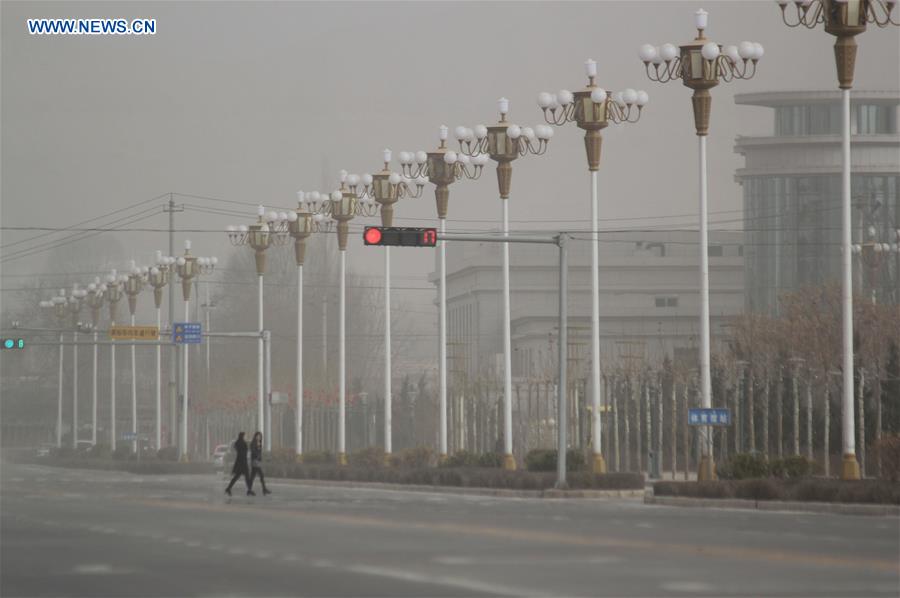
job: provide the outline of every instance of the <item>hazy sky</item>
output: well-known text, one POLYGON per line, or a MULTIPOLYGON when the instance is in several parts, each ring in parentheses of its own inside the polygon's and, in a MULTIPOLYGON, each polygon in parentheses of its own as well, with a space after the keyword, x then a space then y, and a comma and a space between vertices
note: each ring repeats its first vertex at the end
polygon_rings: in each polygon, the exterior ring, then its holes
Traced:
MULTIPOLYGON (((599 61, 599 85, 611 90, 645 88, 652 98, 639 123, 610 127, 605 134, 600 181, 602 218, 627 218, 672 214, 672 226, 696 226, 696 147, 688 89, 678 82, 662 85, 648 81, 636 53, 641 43, 686 42, 694 36, 693 12, 702 6, 710 11, 708 37, 725 45, 747 39, 760 42, 767 48, 756 79, 720 85, 715 89, 709 142, 711 211, 740 209, 741 192, 732 175, 742 162, 733 151, 734 136, 771 133, 771 111, 734 105, 733 93, 793 89, 835 89, 833 38, 822 31, 792 30, 783 25, 774 1, 723 2, 154 2, 102 3, 2 2, 2 226, 65 226, 146 200, 141 209, 162 205, 151 198, 171 192, 284 207, 295 206, 295 190, 333 188, 340 168, 358 172, 379 170, 381 150, 432 149, 439 124, 491 124, 496 118, 495 100, 503 95, 511 100, 511 121, 532 125, 542 121, 535 99, 539 91, 584 86, 583 63, 588 57, 599 61), (29 36, 25 19, 36 17, 156 18, 156 36, 29 36)), ((516 228, 583 228, 589 213, 589 183, 581 132, 573 124, 557 130, 548 154, 515 162, 510 214, 516 228)), ((204 208, 245 210, 246 218, 189 211, 178 214, 177 227, 208 231, 177 235, 177 248, 188 235, 198 254, 225 256, 233 250, 221 231, 228 224, 252 221, 253 206, 179 197, 176 201, 204 208)), ((868 89, 897 89, 900 30, 871 28, 861 39, 855 86, 868 89)), ((451 187, 450 228, 471 230, 492 228, 500 212, 492 162, 480 182, 460 182, 451 187)), ((146 264, 154 249, 167 247, 165 233, 135 232, 117 235, 127 254, 109 256, 110 263, 124 267, 130 257, 146 264)), ((397 280, 422 284, 433 263, 432 251, 395 251, 397 280)), ((20 287, 22 273, 56 272, 45 252, 2 263, 4 287, 20 287)), ((405 202, 397 208, 398 225, 431 225, 436 212, 430 184, 424 198, 405 202)), ((355 234, 350 249, 350 264, 380 276, 381 252, 364 248, 355 234)), ((161 213, 129 226, 164 228, 168 219, 161 213)), ((38 234, 3 230, 3 245, 38 234)), ((433 293, 401 294, 400 299, 430 304, 433 293)), ((637 226, 641 221, 618 221, 616 226, 637 226)))

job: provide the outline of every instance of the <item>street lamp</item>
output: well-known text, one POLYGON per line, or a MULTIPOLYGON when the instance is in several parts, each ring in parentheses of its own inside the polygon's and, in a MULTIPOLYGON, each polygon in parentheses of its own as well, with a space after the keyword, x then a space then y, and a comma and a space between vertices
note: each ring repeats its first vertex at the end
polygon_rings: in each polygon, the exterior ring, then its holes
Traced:
POLYGON ((592 425, 593 451, 592 468, 595 473, 605 473, 608 467, 602 454, 600 415, 600 378, 599 285, 599 227, 598 220, 599 208, 597 174, 600 164, 602 141, 602 130, 611 124, 636 123, 649 99, 647 92, 630 89, 610 95, 596 84, 597 63, 590 59, 585 62, 585 70, 588 80, 587 87, 574 93, 564 89, 555 94, 543 92, 538 95, 538 105, 542 109, 546 122, 558 126, 572 122, 585 131, 584 141, 589 171, 591 175, 592 301, 592 330, 591 335, 592 367, 592 425))
MULTIPOLYGON (((390 149, 384 149, 383 154, 384 168, 374 175, 363 175, 364 195, 371 198, 380 205, 382 227, 393 227, 393 217, 394 203, 403 198, 420 198, 427 179, 421 176, 415 179, 406 179, 398 173, 392 172, 390 168, 392 153, 390 149)), ((385 245, 384 250, 385 277, 384 288, 385 324, 384 401, 384 441, 385 463, 389 463, 390 455, 392 451, 392 384, 391 324, 390 247, 385 245)))
MULTIPOLYGON (((411 178, 427 177, 430 182, 435 185, 435 195, 441 235, 446 234, 446 220, 449 204, 449 185, 462 178, 477 179, 481 176, 482 170, 488 159, 487 155, 482 154, 474 158, 448 149, 446 145, 449 129, 443 124, 439 130, 439 146, 435 151, 400 152, 399 156, 404 176, 411 178)), ((439 255, 439 378, 440 420, 440 458, 445 460, 447 453, 447 368, 446 299, 446 241, 440 241, 438 249, 439 255)))
MULTIPOLYGON (((707 170, 706 147, 711 107, 710 89, 718 85, 720 81, 729 82, 735 79, 750 79, 755 75, 758 62, 764 52, 761 44, 744 41, 739 46, 731 45, 724 47, 707 39, 704 32, 708 22, 708 13, 701 8, 695 14, 695 23, 698 33, 695 39, 678 47, 667 43, 658 48, 648 44, 642 45, 638 54, 651 81, 664 83, 680 79, 685 86, 693 90, 692 101, 696 133, 699 142, 700 226, 700 244, 701 346, 700 363, 702 408, 711 408, 708 248, 707 217, 707 170)), ((712 453, 712 436, 709 428, 705 426, 698 480, 716 479, 712 453)))
POLYGON ((73 440, 73 448, 77 449, 78 433, 78 333, 81 324, 79 319, 82 306, 82 301, 88 293, 74 285, 68 299, 68 310, 72 318, 73 334, 73 440))
MULTIPOLYGON (((125 275, 118 275, 114 268, 106 278, 106 296, 109 309, 110 323, 110 329, 115 325, 117 306, 122 297, 124 283, 127 278, 125 275)), ((115 340, 111 338, 110 343, 111 354, 110 361, 110 399, 111 409, 110 416, 111 420, 110 435, 110 450, 114 452, 116 449, 116 349, 115 340)))
POLYGON ((313 204, 323 213, 330 215, 337 223, 338 244, 340 257, 339 308, 339 442, 338 465, 347 465, 346 448, 346 299, 346 250, 349 232, 349 221, 356 215, 374 216, 379 206, 368 196, 360 198, 357 192, 360 176, 341 171, 341 189, 331 192, 330 201, 323 202, 320 208, 314 198, 313 204))
POLYGON ((91 310, 94 346, 93 344, 92 378, 92 444, 96 446, 97 440, 97 403, 98 395, 97 391, 98 381, 98 331, 100 315, 100 311, 104 302, 106 289, 105 285, 101 284, 99 277, 95 277, 94 281, 88 285, 87 303, 91 310))
MULTIPOLYGON (((153 289, 154 299, 157 315, 157 328, 161 330, 161 307, 163 299, 163 290, 171 281, 171 276, 177 259, 171 256, 163 256, 161 251, 156 251, 156 265, 150 268, 147 279, 153 289)), ((155 377, 156 393, 156 447, 158 451, 161 447, 161 370, 161 345, 157 344, 156 349, 156 373, 155 377)))
POLYGON ((264 384, 264 341, 263 337, 264 323, 264 277, 266 266, 266 251, 272 244, 283 245, 290 239, 287 235, 287 213, 267 212, 261 204, 258 208, 257 222, 250 225, 228 226, 227 231, 229 240, 233 246, 248 245, 254 250, 258 284, 258 357, 257 361, 258 369, 257 383, 258 403, 258 416, 257 429, 264 431, 264 440, 267 450, 271 450, 271 432, 266 429, 264 396, 266 392, 264 384))
POLYGON ((836 37, 834 49, 838 80, 842 95, 842 272, 843 369, 842 416, 843 457, 841 479, 860 479, 860 468, 855 451, 853 400, 854 394, 851 229, 850 92, 853 82, 857 45, 854 37, 866 31, 867 22, 882 27, 900 24, 893 19, 892 12, 896 3, 891 0, 794 0, 796 12, 792 17, 787 10, 788 1, 778 0, 784 23, 791 27, 804 26, 810 30, 823 23, 826 32, 836 37))
POLYGON ((63 343, 65 322, 67 314, 66 306, 65 289, 61 289, 59 295, 55 296, 50 300, 41 302, 40 307, 47 309, 52 309, 60 327, 59 340, 58 392, 57 435, 57 448, 62 448, 62 420, 64 353, 63 343))
POLYGON ((860 258, 861 262, 867 266, 869 270, 869 283, 871 295, 871 301, 873 305, 877 303, 877 286, 875 282, 876 275, 886 259, 892 254, 900 254, 900 231, 895 232, 897 237, 894 243, 882 243, 877 241, 877 231, 874 226, 870 226, 867 231, 868 237, 868 241, 851 245, 851 251, 860 258))
MULTIPOLYGON (((202 274, 211 274, 217 262, 217 257, 200 257, 190 255, 191 241, 186 239, 184 255, 176 258, 176 270, 181 280, 185 311, 185 322, 189 322, 189 313, 190 291, 194 279, 202 274)), ((182 431, 179 449, 181 461, 188 461, 188 408, 189 352, 186 347, 182 345, 183 364, 182 431)))
MULTIPOLYGON (((134 260, 130 261, 130 272, 127 276, 124 286, 124 290, 128 297, 128 302, 131 320, 131 326, 135 326, 136 322, 136 312, 138 295, 143 288, 148 276, 149 272, 147 268, 141 268, 137 267, 134 260)), ((133 453, 138 451, 137 429, 136 368, 136 348, 133 342, 131 344, 131 384, 132 406, 132 432, 134 436, 133 445, 133 453)))
POLYGON ((296 379, 295 387, 296 405, 296 419, 295 442, 296 461, 301 462, 303 458, 302 439, 303 411, 303 270, 307 239, 313 232, 329 230, 329 225, 322 214, 312 214, 306 201, 306 194, 302 191, 297 191, 298 207, 295 211, 287 212, 287 219, 289 232, 294 241, 295 260, 297 267, 297 304, 296 379))
MULTIPOLYGON (((498 101, 499 121, 490 127, 478 125, 473 129, 458 126, 455 131, 461 154, 473 157, 488 156, 497 163, 497 175, 501 205, 502 231, 505 238, 509 236, 509 221, 508 204, 512 175, 512 162, 517 158, 528 154, 541 155, 545 153, 554 129, 542 124, 535 127, 521 127, 507 121, 510 101, 501 97, 498 101)), ((504 380, 504 469, 516 470, 516 463, 512 451, 512 406, 510 285, 509 270, 509 244, 501 243, 504 315, 503 320, 504 380)))

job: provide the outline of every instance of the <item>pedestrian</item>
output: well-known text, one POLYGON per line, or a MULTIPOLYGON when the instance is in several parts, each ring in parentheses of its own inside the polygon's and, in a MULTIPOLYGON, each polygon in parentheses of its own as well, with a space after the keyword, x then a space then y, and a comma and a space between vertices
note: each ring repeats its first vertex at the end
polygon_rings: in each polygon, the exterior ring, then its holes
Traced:
POLYGON ((263 472, 261 467, 262 455, 262 434, 258 430, 254 435, 250 445, 251 463, 252 468, 250 477, 249 486, 251 490, 247 491, 252 494, 252 487, 255 477, 259 475, 263 490, 263 495, 272 494, 266 487, 263 472))
POLYGON ((240 476, 243 475, 247 489, 247 495, 255 495, 252 491, 249 476, 247 461, 248 446, 244 438, 245 432, 241 431, 233 445, 233 447, 236 452, 236 458, 232 470, 233 476, 225 492, 229 496, 231 496, 231 489, 240 476))

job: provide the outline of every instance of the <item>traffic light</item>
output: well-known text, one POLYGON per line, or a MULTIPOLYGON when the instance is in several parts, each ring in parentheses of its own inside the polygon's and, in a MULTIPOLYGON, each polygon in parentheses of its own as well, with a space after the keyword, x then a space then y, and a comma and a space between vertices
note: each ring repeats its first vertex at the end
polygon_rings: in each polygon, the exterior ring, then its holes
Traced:
POLYGON ((437 240, 437 229, 433 228, 398 227, 375 227, 371 226, 364 229, 363 238, 365 245, 423 247, 435 247, 437 240))
POLYGON ((25 349, 25 343, 24 339, 19 338, 19 339, 8 338, 4 338, 2 345, 3 349, 25 349))

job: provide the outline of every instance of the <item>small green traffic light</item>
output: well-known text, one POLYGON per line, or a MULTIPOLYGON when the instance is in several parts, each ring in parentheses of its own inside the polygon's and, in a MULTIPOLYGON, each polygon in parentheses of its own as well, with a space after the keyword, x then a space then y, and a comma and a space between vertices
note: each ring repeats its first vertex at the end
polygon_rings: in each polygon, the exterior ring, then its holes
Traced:
POLYGON ((25 345, 24 339, 3 339, 3 349, 24 349, 25 345))
POLYGON ((4 348, 8 349, 12 349, 15 345, 15 341, 12 339, 6 339, 4 342, 4 348))

